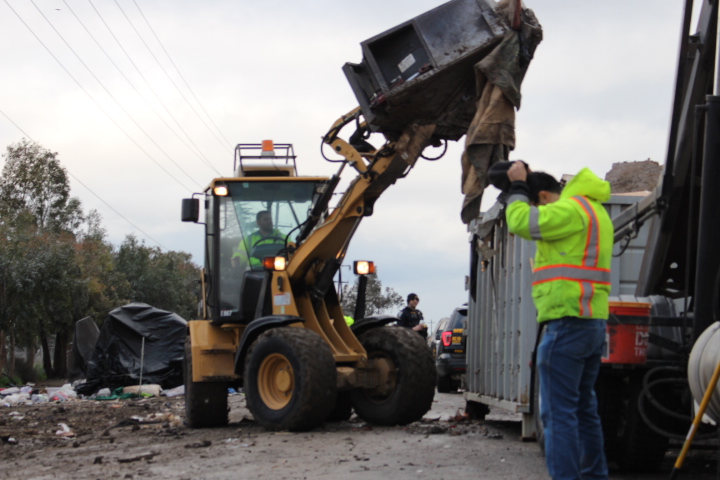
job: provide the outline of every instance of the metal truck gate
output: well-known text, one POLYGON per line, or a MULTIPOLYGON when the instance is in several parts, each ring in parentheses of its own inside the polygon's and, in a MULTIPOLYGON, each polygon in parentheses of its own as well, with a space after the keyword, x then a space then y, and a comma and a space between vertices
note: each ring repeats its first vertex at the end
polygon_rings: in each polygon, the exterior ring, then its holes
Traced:
MULTIPOLYGON (((468 324, 464 331, 467 336, 467 368, 465 382, 465 399, 523 414, 522 437, 535 437, 535 422, 531 410, 531 362, 537 334, 536 312, 531 295, 532 260, 535 253, 535 243, 508 233, 500 205, 496 205, 471 223, 471 272, 469 285, 468 324)), ((635 288, 647 238, 647 229, 642 227, 637 238, 630 241, 621 256, 612 258, 612 296, 634 296, 635 288)), ((611 218, 643 197, 634 196, 614 195, 606 205, 611 218)), ((619 254, 627 242, 618 242, 614 247, 614 256, 619 254)))

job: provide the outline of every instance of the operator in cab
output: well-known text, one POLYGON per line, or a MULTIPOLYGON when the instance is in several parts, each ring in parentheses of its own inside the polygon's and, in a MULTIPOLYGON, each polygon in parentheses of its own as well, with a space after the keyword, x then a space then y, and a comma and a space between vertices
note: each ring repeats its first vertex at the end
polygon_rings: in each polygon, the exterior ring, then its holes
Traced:
POLYGON ((257 213, 256 218, 258 229, 250 235, 243 238, 239 243, 233 254, 232 259, 233 266, 249 262, 251 269, 256 270, 262 267, 262 257, 269 255, 268 251, 273 251, 273 255, 285 246, 286 242, 286 235, 274 227, 272 215, 269 211, 264 210, 257 213), (262 255, 258 253, 261 249, 262 255))

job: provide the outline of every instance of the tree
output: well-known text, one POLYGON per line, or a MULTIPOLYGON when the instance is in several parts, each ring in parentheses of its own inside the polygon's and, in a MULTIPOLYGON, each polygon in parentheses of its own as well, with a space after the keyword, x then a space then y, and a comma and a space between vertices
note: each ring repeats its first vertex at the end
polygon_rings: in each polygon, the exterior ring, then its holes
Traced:
MULTIPOLYGON (((367 279, 366 294, 366 307, 365 312, 366 316, 381 314, 383 313, 395 315, 404 302, 402 296, 393 289, 387 286, 383 291, 382 284, 376 274, 370 274, 367 279)), ((346 285, 342 287, 342 296, 341 305, 345 314, 351 316, 354 314, 358 288, 359 277, 357 277, 353 287, 346 285)))
POLYGON ((18 143, 7 147, 6 159, 0 180, 0 216, 6 221, 14 221, 20 212, 27 211, 35 218, 35 224, 40 231, 54 230, 75 231, 83 220, 80 201, 74 197, 70 197, 70 188, 67 171, 61 165, 56 152, 52 152, 33 142, 23 139, 18 143))
POLYGON ((50 359, 47 335, 56 335, 56 366, 60 375, 64 374, 64 353, 74 316, 85 308, 87 297, 75 256, 75 233, 83 221, 80 200, 71 196, 67 172, 60 164, 56 154, 33 142, 24 139, 18 143, 7 147, 6 159, 0 179, 0 224, 2 228, 3 255, 2 290, 0 294, 0 320, 11 333, 11 348, 18 341, 27 346, 34 347, 38 338, 43 346, 45 367, 48 375, 53 375, 53 367, 50 359))
POLYGON ((184 252, 163 252, 158 248, 147 247, 133 235, 127 235, 115 256, 115 267, 117 272, 125 277, 129 290, 129 301, 146 303, 158 308, 174 312, 186 319, 191 319, 196 316, 200 289, 199 282, 201 269, 191 261, 191 255, 184 252))

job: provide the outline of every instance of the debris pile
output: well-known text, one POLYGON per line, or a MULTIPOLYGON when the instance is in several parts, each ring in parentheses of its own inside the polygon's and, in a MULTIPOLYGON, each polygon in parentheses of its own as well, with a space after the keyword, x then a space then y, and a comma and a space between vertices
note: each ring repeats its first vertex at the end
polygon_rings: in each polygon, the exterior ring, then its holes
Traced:
POLYGON ((605 180, 611 183, 612 194, 648 191, 653 191, 658 184, 661 178, 663 167, 657 162, 648 159, 643 161, 614 163, 611 169, 605 176, 605 180))

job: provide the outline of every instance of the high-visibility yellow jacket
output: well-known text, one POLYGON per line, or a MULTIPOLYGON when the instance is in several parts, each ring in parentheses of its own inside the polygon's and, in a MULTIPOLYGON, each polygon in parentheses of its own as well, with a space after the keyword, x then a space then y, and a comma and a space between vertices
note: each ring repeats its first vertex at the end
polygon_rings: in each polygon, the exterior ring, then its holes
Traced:
POLYGON ((269 235, 265 236, 262 235, 259 230, 252 233, 252 234, 240 241, 238 246, 233 253, 233 257, 237 257, 244 261, 249 261, 252 266, 256 267, 262 265, 262 259, 255 258, 250 256, 254 247, 261 245, 278 245, 278 251, 285 242, 285 236, 279 229, 273 229, 269 235))
POLYGON ((530 206, 527 195, 511 191, 506 212, 507 223, 509 231, 526 239, 536 241, 537 247, 533 272, 533 297, 538 313, 538 322, 570 316, 586 318, 607 319, 609 314, 608 299, 611 287, 610 269, 611 265, 614 233, 612 222, 602 203, 610 199, 610 184, 599 178, 585 167, 565 186, 558 201, 544 206, 530 206))

